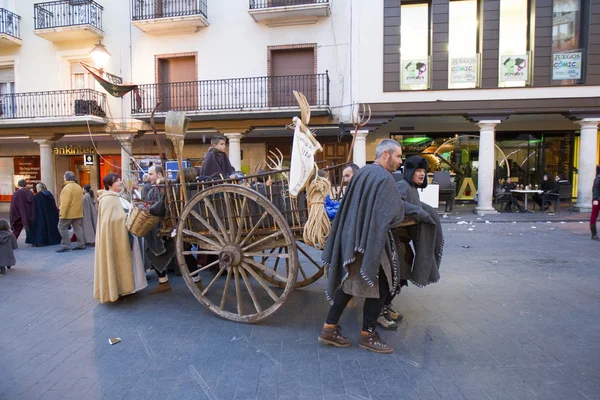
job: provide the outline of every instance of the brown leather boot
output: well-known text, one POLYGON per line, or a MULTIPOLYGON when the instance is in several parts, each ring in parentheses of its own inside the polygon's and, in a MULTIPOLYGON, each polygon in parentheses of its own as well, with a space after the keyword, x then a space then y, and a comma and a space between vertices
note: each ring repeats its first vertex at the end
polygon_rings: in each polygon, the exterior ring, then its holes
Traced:
POLYGON ((393 352, 393 348, 389 346, 382 340, 377 332, 374 330, 370 332, 361 331, 360 336, 360 342, 359 344, 361 348, 372 351, 378 353, 389 354, 393 352))
POLYGON ((338 325, 334 325, 324 324, 323 328, 318 338, 319 342, 335 346, 336 347, 346 347, 351 346, 351 341, 346 337, 341 334, 341 327, 338 325))
POLYGON ((150 291, 150 295, 158 294, 159 293, 171 291, 171 289, 170 282, 168 281, 164 283, 159 283, 157 287, 150 291))

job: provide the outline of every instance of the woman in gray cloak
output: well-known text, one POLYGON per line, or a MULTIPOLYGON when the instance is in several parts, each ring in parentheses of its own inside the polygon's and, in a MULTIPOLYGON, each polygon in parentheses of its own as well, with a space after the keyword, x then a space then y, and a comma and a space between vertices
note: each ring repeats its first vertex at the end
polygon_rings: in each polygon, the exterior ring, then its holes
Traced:
POLYGON ((83 224, 84 242, 89 245, 94 245, 95 243, 96 229, 98 216, 97 215, 97 210, 94 198, 94 193, 91 189, 91 185, 84 185, 83 190, 83 224))

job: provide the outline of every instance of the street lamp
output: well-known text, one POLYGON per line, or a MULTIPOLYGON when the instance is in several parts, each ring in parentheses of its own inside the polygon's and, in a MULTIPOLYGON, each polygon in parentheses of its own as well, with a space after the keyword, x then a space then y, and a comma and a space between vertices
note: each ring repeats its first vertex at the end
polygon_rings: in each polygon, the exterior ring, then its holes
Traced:
POLYGON ((91 50, 90 54, 95 64, 98 69, 103 70, 106 65, 110 59, 111 55, 106 49, 104 45, 100 42, 91 50))

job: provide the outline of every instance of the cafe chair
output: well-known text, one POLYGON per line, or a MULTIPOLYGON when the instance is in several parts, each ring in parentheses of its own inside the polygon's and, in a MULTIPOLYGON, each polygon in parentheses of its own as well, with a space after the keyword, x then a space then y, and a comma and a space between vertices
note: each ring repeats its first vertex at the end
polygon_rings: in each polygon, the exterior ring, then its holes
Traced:
POLYGON ((501 204, 500 210, 506 210, 508 205, 512 204, 512 200, 513 194, 509 191, 504 191, 501 187, 497 186, 494 192, 494 199, 496 206, 501 204))
POLYGON ((561 205, 563 202, 567 202, 569 207, 569 213, 572 213, 572 184, 561 184, 559 187, 558 192, 547 192, 543 194, 542 199, 542 204, 549 202, 554 205, 556 211, 559 215, 561 210, 561 205))
POLYGON ((447 171, 435 171, 434 174, 433 183, 439 184, 439 201, 445 201, 445 212, 452 212, 455 204, 456 188, 456 184, 450 180, 450 173, 447 171))

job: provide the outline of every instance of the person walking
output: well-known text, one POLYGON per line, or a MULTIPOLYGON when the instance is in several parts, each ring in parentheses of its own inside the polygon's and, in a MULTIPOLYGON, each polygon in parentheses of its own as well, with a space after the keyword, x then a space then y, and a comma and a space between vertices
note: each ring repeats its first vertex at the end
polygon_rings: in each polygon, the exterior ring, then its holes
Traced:
POLYGON ((109 174, 104 177, 103 182, 105 190, 99 193, 98 208, 98 220, 95 243, 94 266, 94 298, 102 303, 117 301, 120 296, 135 293, 135 282, 129 234, 126 225, 127 215, 124 210, 120 198, 122 183, 118 174, 109 174))
POLYGON ((64 173, 64 179, 63 188, 60 195, 60 205, 58 229, 62 238, 60 249, 55 251, 59 253, 71 251, 71 243, 68 229, 71 225, 77 238, 77 245, 74 250, 84 250, 85 246, 83 230, 83 189, 75 181, 75 175, 71 170, 64 173))
POLYGON ((322 262, 328 267, 329 279, 326 296, 332 304, 318 339, 319 342, 339 347, 346 347, 351 345, 350 339, 342 335, 339 321, 344 310, 353 296, 366 298, 364 303, 362 329, 360 333, 360 347, 375 352, 388 354, 393 352, 393 348, 385 343, 376 330, 377 320, 387 297, 397 287, 400 278, 398 249, 391 229, 401 223, 404 217, 404 204, 398 193, 392 175, 402 163, 402 149, 399 143, 391 139, 385 139, 377 146, 375 162, 358 170, 352 178, 335 218, 322 255, 322 262))
POLYGON ((61 241, 61 236, 58 230, 59 214, 56 205, 55 199, 44 183, 41 182, 36 185, 37 193, 34 197, 34 214, 35 218, 27 235, 26 242, 36 247, 59 244, 61 241))
POLYGON ((8 221, 0 218, 0 274, 4 274, 7 268, 9 269, 16 264, 16 259, 14 255, 14 249, 18 248, 17 240, 11 231, 8 221))
POLYGON ((592 203, 592 210, 590 218, 590 225, 592 240, 600 240, 597 234, 597 226, 596 224, 600 209, 600 165, 596 167, 596 171, 597 175, 594 181, 592 191, 593 198, 592 203))
POLYGON ((30 225, 34 219, 34 195, 27 187, 27 183, 25 179, 18 180, 18 189, 12 196, 12 198, 9 212, 10 224, 12 228, 12 232, 17 240, 23 228, 25 228, 26 232, 30 230, 30 225))
POLYGON ((95 239, 97 223, 97 209, 95 203, 94 197, 94 193, 90 185, 84 185, 83 190, 83 219, 82 223, 83 231, 83 240, 86 245, 88 244, 92 246, 95 244, 95 239))

